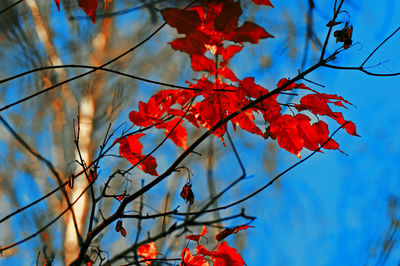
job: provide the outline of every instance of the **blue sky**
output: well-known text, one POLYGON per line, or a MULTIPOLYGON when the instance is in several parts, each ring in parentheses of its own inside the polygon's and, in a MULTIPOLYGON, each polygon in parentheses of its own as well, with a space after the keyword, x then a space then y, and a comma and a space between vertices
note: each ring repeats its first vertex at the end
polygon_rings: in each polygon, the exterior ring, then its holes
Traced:
MULTIPOLYGON (((281 178, 279 185, 256 196, 250 203, 259 218, 253 224, 256 228, 248 231, 248 243, 244 255, 249 265, 298 265, 374 265, 382 249, 384 236, 389 230, 391 221, 388 214, 388 199, 400 194, 400 143, 398 139, 400 135, 400 126, 398 92, 399 77, 372 77, 356 71, 341 71, 329 69, 315 71, 309 78, 326 86, 324 91, 341 95, 358 107, 343 111, 343 115, 357 125, 357 130, 361 138, 353 137, 342 131, 335 136, 346 156, 336 151, 327 151, 323 154, 317 154, 309 160, 281 178)), ((380 42, 400 25, 399 12, 399 5, 394 1, 361 1, 344 7, 351 16, 350 20, 354 27, 353 41, 360 43, 341 54, 335 64, 346 66, 358 66, 363 60, 380 42)), ((381 66, 369 69, 378 73, 396 72, 400 70, 400 55, 398 51, 400 36, 396 35, 371 58, 370 65, 386 62, 381 66)), ((284 151, 280 151, 277 172, 283 170, 298 159, 284 151)), ((395 245, 387 261, 387 265, 397 264, 400 259, 400 248, 395 245)), ((287 4, 277 2, 275 6, 277 10, 287 4)), ((256 161, 250 154, 247 162, 256 161)), ((250 169, 258 168, 256 164, 249 164, 250 169)), ((318 6, 322 9, 329 10, 326 6, 318 6)), ((399 235, 397 232, 394 237, 398 239, 399 235)))

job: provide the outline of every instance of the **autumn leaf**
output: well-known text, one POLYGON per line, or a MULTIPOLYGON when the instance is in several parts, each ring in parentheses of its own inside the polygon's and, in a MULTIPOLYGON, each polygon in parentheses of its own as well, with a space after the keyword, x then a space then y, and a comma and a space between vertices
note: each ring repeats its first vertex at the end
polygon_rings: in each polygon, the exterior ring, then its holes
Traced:
POLYGON ((218 247, 217 251, 213 252, 212 256, 215 260, 214 262, 214 266, 243 266, 244 262, 241 256, 237 251, 237 250, 231 247, 226 243, 228 242, 222 242, 218 247))
POLYGON ((208 232, 206 227, 204 224, 201 232, 199 235, 190 235, 186 236, 186 239, 192 240, 197 242, 198 244, 200 239, 200 238, 206 234, 208 232))
POLYGON ((182 261, 181 266, 207 266, 209 265, 207 261, 203 258, 205 257, 200 255, 193 256, 190 251, 188 247, 185 247, 182 251, 181 255, 182 261))
POLYGON ((180 118, 175 118, 175 119, 168 121, 157 126, 155 127, 165 129, 165 135, 170 139, 178 146, 184 148, 182 149, 187 149, 187 134, 186 130, 181 124, 180 118))
POLYGON ((240 2, 236 2, 224 1, 221 10, 221 12, 215 17, 214 22, 214 28, 215 30, 223 33, 227 33, 231 31, 233 29, 237 27, 239 17, 242 13, 240 2))
POLYGON ((134 165, 138 164, 138 167, 143 171, 151 175, 158 176, 158 172, 154 169, 157 167, 156 159, 152 156, 148 156, 145 160, 146 155, 142 155, 142 150, 143 146, 138 139, 146 134, 142 133, 138 133, 140 134, 130 135, 125 138, 119 140, 120 146, 119 151, 121 156, 125 158, 129 161, 134 165), (139 162, 144 159, 143 161, 139 163, 139 162))
POLYGON ((245 42, 249 42, 254 44, 258 43, 260 39, 270 38, 274 38, 274 36, 270 34, 263 28, 252 22, 246 21, 245 21, 241 27, 235 29, 229 33, 224 35, 225 39, 228 40, 239 43, 245 42))
POLYGON ((173 27, 177 29, 178 33, 187 34, 188 34, 196 30, 198 26, 200 26, 202 22, 199 16, 198 12, 189 10, 184 10, 176 8, 169 8, 162 10, 161 13, 166 23, 173 27))
POLYGON ((99 0, 78 0, 78 4, 91 19, 94 24, 95 22, 97 7, 97 1, 99 0))
POLYGON ((211 256, 211 257, 214 261, 214 266, 243 266, 244 262, 241 256, 237 251, 237 250, 231 247, 226 243, 228 242, 222 242, 218 247, 216 251, 211 251, 207 250, 204 246, 198 246, 196 251, 200 254, 207 256, 211 256))
POLYGON ((139 246, 137 254, 145 260, 145 264, 148 265, 150 265, 154 259, 155 259, 157 254, 157 250, 154 242, 150 242, 150 243, 139 246))
POLYGON ((186 204, 188 202, 190 202, 191 205, 192 204, 194 203, 194 195, 191 189, 191 185, 192 186, 190 183, 186 183, 182 189, 181 193, 180 194, 181 197, 186 200, 186 204))
POLYGON ((223 49, 222 48, 221 54, 224 60, 227 61, 237 53, 241 51, 243 47, 244 46, 234 45, 230 45, 223 49))

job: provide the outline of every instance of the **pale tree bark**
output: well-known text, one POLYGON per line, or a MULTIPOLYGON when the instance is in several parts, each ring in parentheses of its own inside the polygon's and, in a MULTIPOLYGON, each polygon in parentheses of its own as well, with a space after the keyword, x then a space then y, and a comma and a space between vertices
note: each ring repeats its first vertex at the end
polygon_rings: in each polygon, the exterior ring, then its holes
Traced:
MULTIPOLYGON (((80 102, 79 148, 83 161, 89 163, 91 159, 91 138, 93 130, 93 120, 95 112, 95 108, 94 99, 90 93, 82 98, 80 102)), ((75 231, 73 218, 71 214, 69 214, 66 220, 66 227, 64 244, 65 260, 66 265, 68 265, 78 256, 80 248, 79 247, 79 241, 75 231)), ((78 230, 80 234, 83 232, 89 201, 87 193, 84 193, 75 204, 73 207, 75 213, 78 230)), ((71 201, 74 202, 89 184, 87 179, 83 175, 76 179, 75 178, 74 186, 71 193, 71 201)), ((81 160, 80 156, 77 151, 76 158, 79 162, 81 160)))

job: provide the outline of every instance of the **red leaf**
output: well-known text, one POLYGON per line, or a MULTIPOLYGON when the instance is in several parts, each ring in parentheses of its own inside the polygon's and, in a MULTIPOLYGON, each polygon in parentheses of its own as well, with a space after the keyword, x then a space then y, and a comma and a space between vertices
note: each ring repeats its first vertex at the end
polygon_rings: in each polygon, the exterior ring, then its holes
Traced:
POLYGON ((191 185, 192 186, 190 183, 186 183, 182 189, 181 193, 180 194, 181 197, 186 200, 186 204, 188 202, 190 202, 191 205, 192 204, 194 203, 194 195, 191 189, 191 185))
POLYGON ((279 146, 294 154, 300 158, 300 152, 304 146, 304 141, 303 137, 299 134, 297 126, 298 126, 298 119, 292 116, 288 115, 283 115, 279 120, 274 123, 270 124, 270 129, 271 133, 275 134, 278 142, 279 146))
POLYGON ((234 130, 236 130, 236 126, 239 125, 243 130, 247 130, 248 132, 262 136, 263 136, 263 133, 257 126, 254 122, 255 117, 254 116, 252 111, 250 110, 246 110, 231 120, 232 123, 234 127, 234 130))
MULTIPOLYGON (((142 155, 142 151, 143 145, 137 140, 141 137, 146 134, 142 133, 138 133, 140 134, 131 135, 120 140, 119 139, 120 147, 119 151, 121 156, 127 159, 134 165, 135 165, 140 161, 146 157, 142 155)), ((138 164, 138 167, 143 171, 148 174, 158 176, 158 172, 154 169, 157 167, 156 159, 150 155, 145 160, 138 164)))
POLYGON ((146 260, 145 264, 149 266, 156 257, 157 253, 156 247, 154 242, 149 242, 151 243, 141 245, 138 249, 138 250, 137 254, 145 260, 146 260))
POLYGON ((169 138, 178 146, 184 148, 182 149, 187 149, 187 134, 186 130, 181 124, 182 120, 181 122, 179 122, 180 118, 176 118, 172 120, 156 126, 158 128, 163 128, 165 129, 165 133, 166 137, 170 133, 169 138), (171 130, 173 130, 172 132, 171 134, 171 130))
POLYGON ((57 6, 59 12, 60 10, 60 0, 54 0, 54 1, 57 6))
POLYGON ((233 29, 237 27, 238 19, 242 12, 240 4, 240 0, 239 2, 233 2, 225 1, 223 4, 221 11, 215 19, 214 22, 214 29, 220 32, 227 33, 231 31, 233 29))
POLYGON ((192 55, 191 58, 191 65, 193 70, 196 71, 205 71, 215 73, 215 69, 216 69, 215 65, 215 61, 212 60, 208 58, 203 55, 192 55))
POLYGON ((269 38, 273 38, 274 36, 270 34, 263 28, 252 22, 246 21, 245 21, 243 25, 239 28, 235 28, 232 32, 229 33, 224 35, 225 39, 230 40, 234 42, 245 42, 258 43, 259 39, 269 38))
POLYGON ((199 255, 193 256, 190 251, 188 247, 185 247, 182 251, 181 255, 182 261, 181 266, 207 266, 209 265, 207 261, 205 260, 203 256, 199 255))
POLYGON ((270 1, 268 0, 252 0, 255 4, 260 5, 267 5, 273 7, 274 7, 270 1))
POLYGON ((225 48, 223 48, 221 53, 224 60, 227 61, 234 55, 240 51, 241 51, 243 47, 238 45, 230 45, 225 48))
POLYGON ((176 8, 168 8, 163 10, 162 9, 161 13, 167 24, 177 29, 178 33, 188 34, 196 30, 197 27, 201 24, 201 20, 197 12, 195 11, 184 10, 176 8))
POLYGON ((190 235, 186 236, 186 239, 192 240, 198 242, 199 242, 200 238, 206 234, 208 232, 206 227, 204 224, 201 232, 199 235, 190 235))
MULTIPOLYGON (((236 82, 240 81, 239 80, 232 71, 232 70, 227 67, 224 67, 217 70, 218 75, 222 76, 232 81, 236 82)), ((210 73, 211 75, 215 73, 210 71, 212 73, 210 73)))
POLYGON ((356 136, 360 137, 359 136, 356 131, 356 127, 354 123, 350 121, 346 121, 343 117, 342 113, 338 112, 334 112, 332 118, 336 120, 340 125, 342 125, 347 122, 347 123, 343 128, 351 135, 356 136))
POLYGON ((97 8, 97 1, 99 0, 78 0, 78 5, 84 10, 87 15, 91 17, 92 22, 95 23, 95 20, 97 8))
POLYGON ((187 37, 182 38, 178 38, 171 42, 170 43, 170 44, 173 49, 182 51, 187 53, 191 55, 203 55, 204 53, 207 49, 204 44, 209 42, 209 37, 206 35, 200 32, 194 32, 196 33, 191 33, 186 36, 187 37))
POLYGON ((211 255, 214 259, 215 260, 213 265, 216 266, 243 266, 244 262, 241 256, 237 251, 237 250, 233 248, 228 246, 227 242, 222 242, 218 247, 217 251, 213 252, 211 255))

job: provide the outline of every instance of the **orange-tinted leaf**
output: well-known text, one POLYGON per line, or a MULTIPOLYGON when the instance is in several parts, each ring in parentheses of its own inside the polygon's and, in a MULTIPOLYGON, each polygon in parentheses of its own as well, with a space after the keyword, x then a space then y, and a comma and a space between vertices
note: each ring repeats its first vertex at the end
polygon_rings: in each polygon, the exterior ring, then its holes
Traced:
POLYGON ((274 7, 270 1, 271 0, 252 0, 255 4, 260 5, 267 5, 273 7, 274 7))
POLYGON ((145 260, 146 260, 146 265, 150 265, 155 258, 156 258, 157 252, 156 247, 154 242, 149 242, 151 243, 141 245, 138 249, 138 250, 137 254, 145 260))
POLYGON ((182 120, 181 122, 179 122, 180 118, 176 118, 174 119, 166 122, 155 127, 159 128, 163 128, 165 129, 165 133, 166 137, 169 133, 169 138, 178 146, 184 148, 182 149, 187 149, 187 134, 186 130, 181 124, 182 120), (172 132, 170 131, 173 130, 172 132))
POLYGON ((200 238, 206 234, 208 232, 206 227, 204 224, 201 232, 199 235, 190 235, 186 236, 186 239, 192 240, 198 242, 199 242, 200 238))
POLYGON ((207 261, 205 260, 203 256, 199 255, 193 256, 190 251, 188 247, 185 247, 182 251, 181 255, 182 261, 181 266, 207 266, 209 265, 207 261))
POLYGON ((80 8, 81 7, 89 17, 91 17, 92 22, 95 23, 95 20, 97 8, 97 1, 99 0, 78 0, 78 4, 80 8))
POLYGON ((190 183, 186 183, 182 189, 181 193, 180 194, 181 197, 186 200, 186 204, 188 202, 190 202, 191 205, 192 204, 194 203, 194 195, 191 189, 191 185, 192 186, 190 183))

